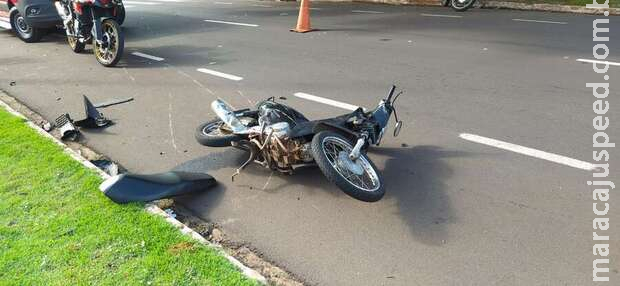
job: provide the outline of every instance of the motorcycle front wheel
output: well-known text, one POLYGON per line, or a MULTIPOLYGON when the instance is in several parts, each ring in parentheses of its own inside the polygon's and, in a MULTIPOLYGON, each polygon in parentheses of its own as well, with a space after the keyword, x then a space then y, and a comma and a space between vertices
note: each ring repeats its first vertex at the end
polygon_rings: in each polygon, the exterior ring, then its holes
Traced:
POLYGON ((107 19, 102 22, 101 28, 102 27, 103 40, 101 42, 94 40, 94 53, 98 62, 104 66, 109 67, 115 66, 122 57, 124 46, 124 36, 117 22, 113 19, 107 19))
POLYGON ((452 8, 456 11, 461 12, 465 11, 473 6, 476 1, 477 0, 452 0, 451 3, 452 8))
POLYGON ((351 143, 343 136, 337 133, 329 131, 322 131, 315 135, 312 141, 312 153, 315 161, 327 179, 338 186, 343 192, 356 199, 367 202, 375 202, 381 199, 385 193, 385 189, 382 176, 377 172, 377 168, 367 156, 363 152, 358 159, 354 161, 348 157, 353 148, 351 143))

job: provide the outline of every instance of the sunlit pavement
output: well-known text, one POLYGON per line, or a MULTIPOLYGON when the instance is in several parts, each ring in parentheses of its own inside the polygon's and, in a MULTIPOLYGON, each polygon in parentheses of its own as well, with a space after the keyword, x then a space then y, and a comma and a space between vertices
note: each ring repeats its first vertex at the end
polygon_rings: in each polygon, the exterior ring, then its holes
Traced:
MULTIPOLYGON (((135 172, 155 172, 176 169, 210 172, 222 185, 208 194, 182 199, 181 203, 203 218, 220 223, 231 239, 245 242, 310 284, 331 285, 588 285, 592 271, 592 194, 586 182, 591 179, 592 149, 592 91, 585 84, 602 80, 584 60, 592 60, 592 16, 478 9, 459 14, 445 8, 338 3, 312 3, 312 25, 321 30, 305 34, 289 33, 297 18, 297 4, 265 1, 236 1, 143 0, 127 1, 126 50, 119 68, 101 68, 88 48, 84 54, 72 54, 61 32, 53 34, 37 44, 24 44, 7 31, 0 31, 0 87, 51 120, 62 113, 82 115, 81 96, 85 94, 95 101, 132 96, 135 101, 103 110, 116 123, 104 131, 85 133, 85 142, 135 172), (219 96, 240 109, 270 96, 285 97, 285 101, 311 118, 329 117, 348 110, 324 103, 334 101, 371 108, 386 94, 392 82, 407 92, 399 99, 398 112, 405 125, 400 137, 385 136, 383 144, 368 153, 386 178, 387 194, 382 201, 368 205, 346 196, 324 178, 318 169, 308 168, 288 177, 252 165, 232 182, 229 177, 246 156, 240 151, 202 147, 193 140, 194 127, 214 116, 208 105, 219 96), (332 101, 316 102, 294 95, 303 93, 332 101)), ((619 62, 620 38, 611 33, 610 61, 619 62)), ((608 72, 612 89, 620 85, 620 67, 612 66, 608 72)), ((613 141, 620 137, 617 125, 612 122, 608 131, 613 141)), ((610 228, 611 245, 618 245, 619 230, 610 228)), ((620 219, 620 208, 610 208, 611 221, 620 219)), ((619 31, 618 17, 611 18, 611 31, 619 31)), ((611 267, 611 279, 620 279, 617 266, 611 267)), ((620 157, 618 150, 610 149, 610 162, 620 157)), ((618 172, 612 169, 610 180, 619 182, 618 172)), ((612 91, 611 104, 619 99, 612 91)), ((612 251, 611 260, 619 258, 612 251)))

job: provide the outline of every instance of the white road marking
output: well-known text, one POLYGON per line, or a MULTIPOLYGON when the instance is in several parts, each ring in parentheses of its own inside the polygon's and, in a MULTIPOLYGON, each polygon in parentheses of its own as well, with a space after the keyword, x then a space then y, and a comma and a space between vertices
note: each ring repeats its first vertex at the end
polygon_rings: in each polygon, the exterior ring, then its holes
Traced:
POLYGON ((136 6, 128 5, 124 5, 124 8, 127 8, 125 9, 129 8, 130 9, 135 7, 136 6))
POLYGON ((253 27, 257 27, 260 25, 252 24, 242 23, 236 22, 232 22, 216 20, 203 20, 206 22, 216 23, 225 24, 233 25, 244 26, 253 27))
POLYGON ((518 145, 485 137, 467 133, 463 133, 458 136, 466 140, 506 150, 533 157, 576 168, 586 170, 592 170, 596 169, 595 165, 587 162, 563 156, 518 145))
POLYGON ((298 92, 293 95, 296 97, 304 99, 321 103, 337 107, 344 109, 353 111, 359 108, 359 106, 352 105, 350 104, 337 101, 305 93, 299 92, 298 92))
POLYGON ((355 13, 360 13, 377 14, 382 14, 386 12, 377 11, 363 10, 353 10, 350 12, 355 13))
POLYGON ((124 4, 137 5, 160 5, 161 3, 148 2, 136 1, 123 1, 124 4))
POLYGON ((131 54, 135 56, 136 56, 149 59, 156 61, 162 61, 165 59, 163 58, 154 56, 146 54, 139 52, 132 52, 131 54))
POLYGON ((560 24, 564 25, 569 23, 566 22, 562 22, 550 21, 539 20, 521 19, 512 19, 513 21, 524 22, 542 23, 551 24, 560 24))
POLYGON ((177 2, 175 3, 183 2, 187 2, 183 0, 151 0, 149 1, 162 2, 177 2))
POLYGON ((612 66, 620 66, 620 63, 607 61, 592 60, 586 59, 578 59, 575 61, 586 63, 591 63, 604 64, 608 64, 612 66))
POLYGON ((241 77, 233 75, 220 72, 208 69, 202 68, 198 68, 197 71, 208 74, 224 78, 235 81, 240 81, 244 78, 242 77, 241 77))
POLYGON ((9 30, 11 29, 11 26, 9 22, 7 21, 5 22, 4 20, 0 20, 0 28, 3 28, 9 30))
POLYGON ((322 10, 322 8, 314 7, 315 8, 312 7, 308 9, 311 10, 322 10))
POLYGON ((427 17, 438 17, 455 18, 462 18, 463 16, 458 15, 454 15, 436 14, 427 14, 423 13, 420 15, 427 17))
POLYGON ((214 4, 223 5, 231 5, 234 3, 228 2, 214 2, 214 4))
POLYGON ((256 4, 251 5, 255 7, 271 8, 274 7, 269 5, 256 4))

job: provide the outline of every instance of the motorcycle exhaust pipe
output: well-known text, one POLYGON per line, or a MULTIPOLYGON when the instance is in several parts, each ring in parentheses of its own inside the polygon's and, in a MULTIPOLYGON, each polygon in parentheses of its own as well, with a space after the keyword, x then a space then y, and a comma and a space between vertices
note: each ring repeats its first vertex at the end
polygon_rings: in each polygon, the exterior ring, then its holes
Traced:
POLYGON ((212 109, 221 120, 228 126, 232 129, 233 133, 247 133, 248 129, 236 116, 233 111, 231 106, 222 100, 218 99, 213 101, 211 105, 212 109))

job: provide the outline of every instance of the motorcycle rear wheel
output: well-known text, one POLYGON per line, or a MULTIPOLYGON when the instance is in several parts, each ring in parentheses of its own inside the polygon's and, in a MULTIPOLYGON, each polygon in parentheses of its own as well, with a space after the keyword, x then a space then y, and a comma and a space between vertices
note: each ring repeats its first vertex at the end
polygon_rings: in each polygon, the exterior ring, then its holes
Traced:
MULTIPOLYGON (((218 118, 199 125, 195 132, 195 139, 202 145, 212 147, 227 147, 231 146, 233 142, 242 140, 245 137, 235 134, 227 127, 223 121, 218 118)), ((257 121, 251 117, 241 117, 239 118, 244 125, 249 126, 257 121)))
POLYGON ((315 135, 312 141, 312 153, 315 161, 327 179, 338 186, 343 192, 356 199, 367 202, 375 202, 379 200, 384 196, 385 192, 384 182, 382 177, 377 171, 376 167, 366 154, 362 153, 358 159, 354 162, 348 158, 348 154, 353 150, 352 144, 343 136, 337 133, 330 131, 322 131, 315 135))
POLYGON ((123 54, 124 44, 124 36, 118 23, 113 19, 107 19, 103 21, 101 26, 105 44, 99 42, 95 40, 93 41, 94 45, 94 53, 98 62, 104 66, 109 67, 115 66, 121 58, 123 54))
POLYGON ((454 10, 459 12, 463 12, 467 10, 473 6, 475 4, 476 0, 451 0, 451 6, 454 10))

